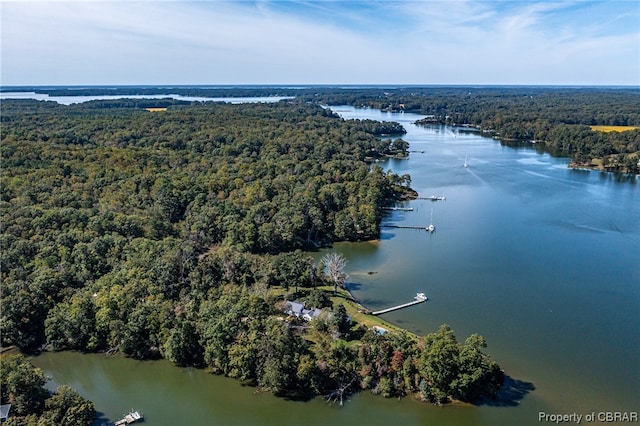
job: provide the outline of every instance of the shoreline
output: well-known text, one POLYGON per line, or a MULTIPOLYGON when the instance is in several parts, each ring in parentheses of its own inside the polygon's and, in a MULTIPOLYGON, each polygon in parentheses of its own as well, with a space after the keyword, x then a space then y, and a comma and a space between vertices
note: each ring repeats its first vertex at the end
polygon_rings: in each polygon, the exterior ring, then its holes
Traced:
POLYGON ((630 176, 640 176, 640 173, 631 173, 627 170, 616 170, 610 167, 606 167, 600 164, 586 163, 579 163, 571 162, 566 166, 570 169, 574 170, 597 171, 605 173, 609 173, 625 175, 630 176))

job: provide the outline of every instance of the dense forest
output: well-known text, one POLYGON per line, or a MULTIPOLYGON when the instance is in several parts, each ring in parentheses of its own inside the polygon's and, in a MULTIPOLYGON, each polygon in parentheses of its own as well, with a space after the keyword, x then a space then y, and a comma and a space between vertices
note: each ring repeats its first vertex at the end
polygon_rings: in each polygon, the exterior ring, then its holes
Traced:
POLYGON ((409 192, 411 178, 384 171, 370 160, 375 156, 400 154, 408 148, 403 140, 378 137, 385 133, 403 134, 398 124, 351 120, 345 121, 320 106, 295 100, 270 104, 183 103, 164 100, 165 112, 148 112, 136 101, 98 101, 68 106, 25 100, 1 102, 1 124, 0 271, 2 279, 0 327, 2 346, 15 345, 27 353, 64 349, 118 353, 141 359, 164 357, 179 365, 203 367, 212 372, 233 377, 289 397, 306 398, 321 395, 335 401, 364 388, 389 397, 413 394, 435 403, 496 397, 504 376, 498 365, 484 354, 485 340, 476 334, 460 344, 447 326, 423 338, 396 331, 381 335, 351 320, 332 283, 325 264, 317 264, 303 252, 341 240, 364 240, 379 237, 382 210, 409 192), (282 303, 295 298, 306 301, 308 307, 323 308, 326 314, 308 324, 283 314, 282 303))

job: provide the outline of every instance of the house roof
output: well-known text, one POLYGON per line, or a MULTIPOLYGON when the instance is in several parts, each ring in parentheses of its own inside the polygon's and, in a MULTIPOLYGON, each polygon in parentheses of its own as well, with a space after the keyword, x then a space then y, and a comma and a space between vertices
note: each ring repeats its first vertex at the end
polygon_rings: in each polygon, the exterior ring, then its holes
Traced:
POLYGON ((307 316, 311 319, 318 317, 322 312, 322 311, 323 310, 315 308, 317 309, 307 310, 308 309, 303 310, 303 315, 307 316))
POLYGON ((287 301, 284 306, 284 312, 290 315, 294 315, 297 317, 302 317, 308 321, 312 319, 317 318, 322 312, 322 310, 317 308, 311 309, 305 309, 304 303, 302 303, 295 301, 287 301))
POLYGON ((291 314, 300 315, 303 313, 304 308, 304 304, 299 302, 293 301, 287 301, 284 308, 286 312, 291 314))

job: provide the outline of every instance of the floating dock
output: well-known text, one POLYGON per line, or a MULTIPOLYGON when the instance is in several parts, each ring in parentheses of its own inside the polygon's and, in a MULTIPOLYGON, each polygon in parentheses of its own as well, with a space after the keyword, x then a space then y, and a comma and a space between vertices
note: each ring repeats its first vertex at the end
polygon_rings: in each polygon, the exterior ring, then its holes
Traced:
POLYGON ((143 414, 139 413, 138 411, 134 411, 132 410, 129 414, 125 415, 122 419, 115 422, 113 426, 117 426, 128 425, 136 422, 143 421, 144 417, 143 414))
POLYGON ((417 293, 413 301, 378 311, 372 312, 372 315, 376 316, 379 315, 397 310, 401 309, 421 303, 426 302, 429 298, 423 293, 417 293))

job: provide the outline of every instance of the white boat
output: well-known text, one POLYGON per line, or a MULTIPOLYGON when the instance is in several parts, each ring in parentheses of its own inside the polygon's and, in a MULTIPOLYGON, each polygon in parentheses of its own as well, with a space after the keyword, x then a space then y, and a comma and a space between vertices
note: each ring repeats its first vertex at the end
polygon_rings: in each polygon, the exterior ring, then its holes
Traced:
POLYGON ((465 156, 464 167, 467 168, 468 168, 467 157, 466 153, 465 156))
POLYGON ((127 425, 138 422, 144 420, 144 415, 141 413, 137 411, 132 410, 129 414, 125 415, 121 420, 115 422, 113 426, 122 426, 127 425))
POLYGON ((428 300, 428 297, 423 293, 417 293, 415 297, 415 300, 418 301, 424 301, 428 300))
POLYGON ((431 221, 429 225, 427 226, 426 231, 430 233, 432 233, 435 231, 435 227, 433 224, 433 219, 432 221, 433 215, 433 209, 431 209, 431 221))

